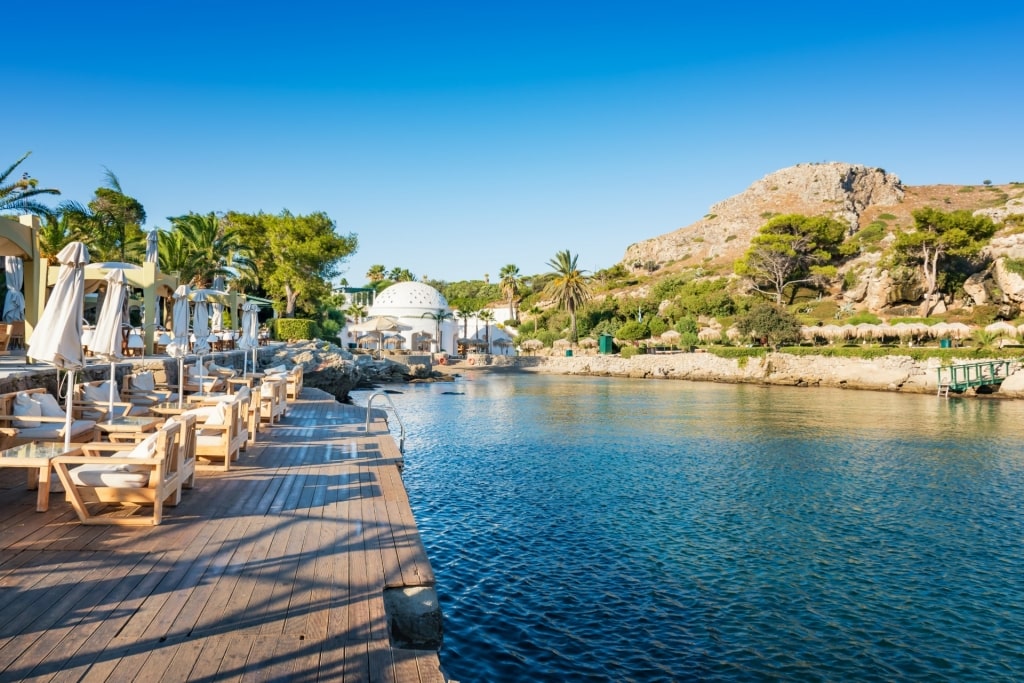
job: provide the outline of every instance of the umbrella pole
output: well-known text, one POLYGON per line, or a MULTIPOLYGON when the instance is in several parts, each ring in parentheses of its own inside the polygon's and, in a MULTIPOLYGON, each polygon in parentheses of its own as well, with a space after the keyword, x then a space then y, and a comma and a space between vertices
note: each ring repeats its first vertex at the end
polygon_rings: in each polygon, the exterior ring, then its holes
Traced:
POLYGON ((184 357, 178 357, 178 395, 179 393, 178 409, 182 408, 183 402, 183 386, 184 364, 184 357))
POLYGON ((110 364, 110 377, 109 381, 110 385, 109 389, 108 406, 108 421, 112 423, 114 419, 113 408, 115 392, 115 387, 116 365, 113 361, 110 364))
POLYGON ((72 423, 72 405, 74 381, 74 371, 70 369, 67 373, 66 410, 64 437, 64 444, 65 450, 70 450, 72 423))

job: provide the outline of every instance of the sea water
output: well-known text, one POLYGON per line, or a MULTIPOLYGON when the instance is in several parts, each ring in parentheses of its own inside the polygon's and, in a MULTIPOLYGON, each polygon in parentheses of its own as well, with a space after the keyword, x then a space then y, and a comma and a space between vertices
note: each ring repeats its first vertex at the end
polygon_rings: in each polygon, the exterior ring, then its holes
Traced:
POLYGON ((436 578, 446 626, 441 662, 450 678, 461 681, 570 681, 799 680, 803 681, 1022 680, 1024 662, 1024 402, 670 381, 477 373, 455 383, 410 385, 393 397, 408 431, 404 480, 436 578))

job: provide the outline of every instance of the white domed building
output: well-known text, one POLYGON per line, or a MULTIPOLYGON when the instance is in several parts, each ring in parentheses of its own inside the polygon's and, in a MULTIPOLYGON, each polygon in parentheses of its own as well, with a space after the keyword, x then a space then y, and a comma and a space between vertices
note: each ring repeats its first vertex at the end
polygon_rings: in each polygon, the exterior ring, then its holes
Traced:
POLYGON ((446 351, 450 353, 454 351, 457 327, 452 320, 452 312, 445 297, 433 287, 421 282, 398 282, 386 288, 377 295, 366 316, 366 321, 359 325, 350 325, 355 335, 367 334, 359 329, 372 325, 375 319, 383 323, 379 326, 387 326, 381 319, 390 319, 397 323, 397 329, 381 331, 380 340, 385 348, 393 348, 414 352, 429 352, 446 351))

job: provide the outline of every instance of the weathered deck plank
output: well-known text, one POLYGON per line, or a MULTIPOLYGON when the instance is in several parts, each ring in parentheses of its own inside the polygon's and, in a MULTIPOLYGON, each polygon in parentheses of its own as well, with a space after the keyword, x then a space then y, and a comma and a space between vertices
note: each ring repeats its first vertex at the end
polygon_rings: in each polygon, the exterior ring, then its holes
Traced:
MULTIPOLYGON (((362 410, 338 404, 324 393, 307 389, 278 426, 265 428, 229 472, 204 472, 177 507, 167 509, 161 527, 82 527, 61 494, 53 494, 49 512, 35 513, 35 493, 26 489, 23 472, 0 471, 0 680, 66 681, 199 680, 416 681, 443 682, 436 652, 399 650, 390 643, 383 597, 384 587, 433 585, 434 578, 417 532, 400 473, 401 454, 379 419, 366 434, 362 410)), ((119 508, 111 514, 132 514, 119 508)))

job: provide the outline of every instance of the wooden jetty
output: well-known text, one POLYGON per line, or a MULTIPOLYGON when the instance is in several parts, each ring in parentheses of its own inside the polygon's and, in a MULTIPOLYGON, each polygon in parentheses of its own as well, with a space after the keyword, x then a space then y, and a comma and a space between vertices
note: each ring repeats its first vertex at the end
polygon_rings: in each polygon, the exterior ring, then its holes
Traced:
POLYGON ((444 682, 436 649, 407 649, 392 641, 384 594, 387 589, 434 586, 434 578, 411 512, 400 469, 402 456, 381 419, 364 431, 364 410, 339 404, 325 392, 306 388, 280 424, 263 431, 230 472, 202 473, 179 506, 165 509, 163 524, 155 527, 82 526, 61 493, 52 494, 49 512, 36 512, 36 493, 26 489, 25 471, 0 469, 0 681, 347 681, 444 682))

